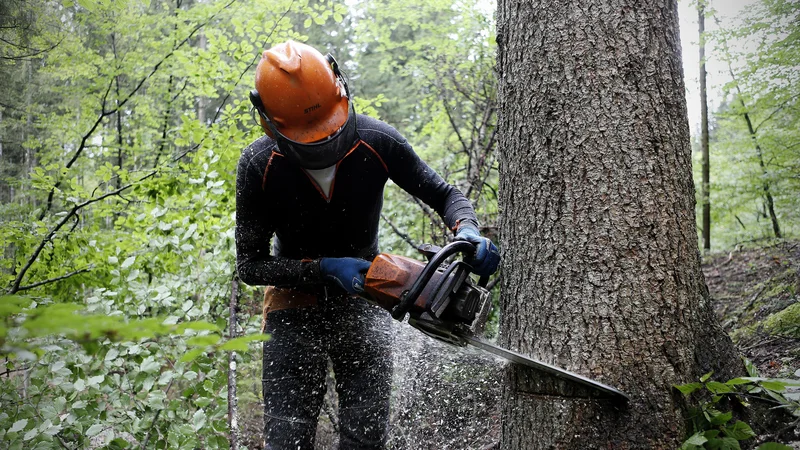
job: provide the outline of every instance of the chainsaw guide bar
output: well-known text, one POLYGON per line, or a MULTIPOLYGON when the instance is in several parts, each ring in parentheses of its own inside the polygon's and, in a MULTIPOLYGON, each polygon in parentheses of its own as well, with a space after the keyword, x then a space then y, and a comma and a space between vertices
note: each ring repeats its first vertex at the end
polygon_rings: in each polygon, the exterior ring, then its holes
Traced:
POLYGON ((615 388, 571 372, 530 358, 519 353, 496 346, 492 344, 471 336, 458 335, 468 343, 475 347, 493 354, 509 361, 548 373, 559 378, 581 384, 611 396, 618 399, 622 399, 626 401, 630 400, 629 396, 615 388))
POLYGON ((489 277, 481 277, 476 285, 470 277, 473 267, 461 259, 448 263, 448 258, 457 254, 471 255, 475 250, 474 244, 463 241, 455 241, 440 249, 427 243, 418 250, 429 259, 427 264, 414 259, 396 255, 380 254, 374 259, 365 279, 363 297, 391 312, 393 318, 401 322, 408 315, 408 322, 411 326, 436 339, 455 346, 463 347, 468 344, 514 363, 547 373, 560 379, 583 385, 614 399, 628 401, 629 397, 624 393, 612 387, 585 377, 497 346, 476 337, 482 335, 492 304, 490 294, 486 287, 489 277))

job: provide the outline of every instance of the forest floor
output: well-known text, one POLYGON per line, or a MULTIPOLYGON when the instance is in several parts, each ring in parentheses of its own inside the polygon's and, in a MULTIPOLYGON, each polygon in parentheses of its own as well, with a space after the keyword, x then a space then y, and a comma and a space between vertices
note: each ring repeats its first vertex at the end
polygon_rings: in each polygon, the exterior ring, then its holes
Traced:
POLYGON ((741 354, 755 364, 762 377, 793 377, 800 365, 800 242, 791 242, 770 246, 713 255, 706 257, 703 267, 707 285, 716 311, 723 327, 733 339, 741 354))
MULTIPOLYGON (((703 270, 715 310, 725 331, 730 335, 741 355, 753 363, 761 377, 778 378, 800 378, 800 242, 784 242, 778 244, 709 255, 704 258, 703 270)), ((800 449, 800 436, 797 422, 787 414, 774 415, 760 424, 754 417, 751 424, 759 434, 757 441, 771 440, 789 444, 800 449)))

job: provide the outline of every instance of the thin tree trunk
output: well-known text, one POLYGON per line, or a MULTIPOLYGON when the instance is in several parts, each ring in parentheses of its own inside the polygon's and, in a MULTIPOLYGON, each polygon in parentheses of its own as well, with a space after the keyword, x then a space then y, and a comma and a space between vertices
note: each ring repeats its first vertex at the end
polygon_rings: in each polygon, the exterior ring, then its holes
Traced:
MULTIPOLYGON (((764 193, 765 204, 772 226, 775 237, 780 239, 782 236, 774 205, 774 200, 771 193, 771 189, 769 179, 769 173, 764 162, 763 153, 757 138, 757 133, 754 127, 740 87, 738 83, 737 78, 729 60, 728 65, 728 71, 735 85, 739 101, 742 108, 742 115, 747 125, 749 134, 754 145, 762 176, 762 189, 764 193)), ((724 51, 728 55, 727 42, 723 41, 724 51)), ((718 18, 716 23, 719 24, 718 18)))
MULTIPOLYGON (((205 96, 198 96, 196 102, 197 100, 197 114, 199 123, 205 124, 206 120, 206 112, 205 110, 207 106, 208 100, 205 96)), ((205 50, 207 47, 207 39, 204 32, 202 30, 198 36, 198 48, 205 50)))
MULTIPOLYGON (((120 171, 122 170, 124 161, 123 158, 123 148, 124 142, 122 120, 123 111, 121 110, 119 105, 121 97, 120 86, 120 79, 121 75, 116 75, 114 81, 116 98, 115 100, 117 108, 116 117, 117 152, 116 159, 116 164, 120 171)), ((116 33, 111 33, 112 49, 116 60, 118 57, 116 43, 116 33)), ((118 189, 123 185, 121 176, 117 175, 114 179, 114 189, 118 189)), ((113 228, 112 217, 106 216, 106 228, 113 228)), ((115 219, 120 216, 120 211, 116 209, 113 215, 115 219)))
MULTIPOLYGON (((756 132, 753 125, 745 103, 741 95, 741 91, 739 91, 739 97, 740 103, 743 109, 743 116, 747 125, 749 134, 753 142, 761 171, 762 179, 762 187, 765 198, 765 205, 771 221, 773 232, 776 238, 782 238, 781 232, 774 206, 774 201, 771 193, 769 179, 769 174, 766 168, 763 156, 763 152, 758 142, 756 132)), ((737 91, 739 90, 737 85, 737 91)))
MULTIPOLYGON (((239 446, 238 405, 237 388, 236 383, 237 379, 236 375, 237 371, 236 352, 232 350, 229 354, 228 379, 228 413, 229 441, 231 450, 238 450, 239 446)), ((229 338, 233 339, 237 335, 236 331, 238 326, 237 318, 238 298, 238 285, 239 281, 238 276, 234 274, 231 284, 230 311, 229 324, 229 338)))
MULTIPOLYGON (((28 80, 28 85, 25 89, 25 95, 26 127, 22 134, 21 142, 26 142, 28 131, 33 130, 33 122, 32 105, 33 101, 32 97, 33 91, 33 69, 31 60, 25 60, 26 76, 28 80)), ((24 176, 28 177, 36 165, 34 150, 31 146, 24 146, 24 176)), ((21 193, 23 197, 27 195, 30 203, 34 210, 37 206, 37 196, 33 194, 30 190, 26 193, 23 189, 21 193)))
POLYGON ((691 152, 679 39, 676 0, 633 2, 613 0, 519 2, 498 1, 500 173, 501 246, 503 250, 502 311, 500 344, 622 389, 633 398, 625 407, 592 397, 588 391, 555 382, 543 374, 511 366, 504 392, 501 449, 553 448, 677 448, 686 436, 684 400, 671 386, 692 381, 711 369, 722 379, 742 372, 735 349, 713 314, 700 265, 691 164, 691 152))
POLYGON ((702 187, 701 191, 702 205, 702 231, 703 247, 706 251, 710 250, 710 232, 711 220, 710 216, 711 212, 710 203, 710 161, 707 92, 707 79, 705 53, 705 36, 704 32, 705 6, 703 0, 698 1, 699 47, 700 71, 699 76, 701 107, 701 140, 702 162, 702 187))

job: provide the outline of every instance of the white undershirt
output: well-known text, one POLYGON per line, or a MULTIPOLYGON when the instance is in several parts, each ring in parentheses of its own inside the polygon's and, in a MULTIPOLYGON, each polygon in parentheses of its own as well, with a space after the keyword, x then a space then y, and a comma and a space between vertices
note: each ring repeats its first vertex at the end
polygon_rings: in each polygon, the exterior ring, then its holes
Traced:
POLYGON ((330 193, 333 181, 335 177, 336 169, 336 165, 325 168, 316 170, 304 169, 315 182, 327 198, 330 198, 330 193))

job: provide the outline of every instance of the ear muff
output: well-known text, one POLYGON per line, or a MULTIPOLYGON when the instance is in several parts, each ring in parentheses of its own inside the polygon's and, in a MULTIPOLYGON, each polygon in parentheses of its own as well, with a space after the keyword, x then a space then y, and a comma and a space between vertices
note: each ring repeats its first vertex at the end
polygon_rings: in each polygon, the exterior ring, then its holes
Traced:
POLYGON ((253 106, 252 112, 258 113, 258 119, 254 118, 256 121, 269 136, 274 138, 278 135, 274 125, 267 115, 264 108, 263 103, 257 90, 250 90, 249 99, 253 106))
POLYGON ((349 88, 347 81, 345 77, 341 71, 337 62, 332 54, 327 53, 325 57, 327 61, 331 66, 333 72, 335 76, 339 79, 343 86, 345 90, 346 95, 349 102, 351 99, 349 88))
POLYGON ((263 112, 263 104, 260 98, 260 96, 256 89, 250 91, 249 96, 250 101, 253 105, 259 112, 263 112))

